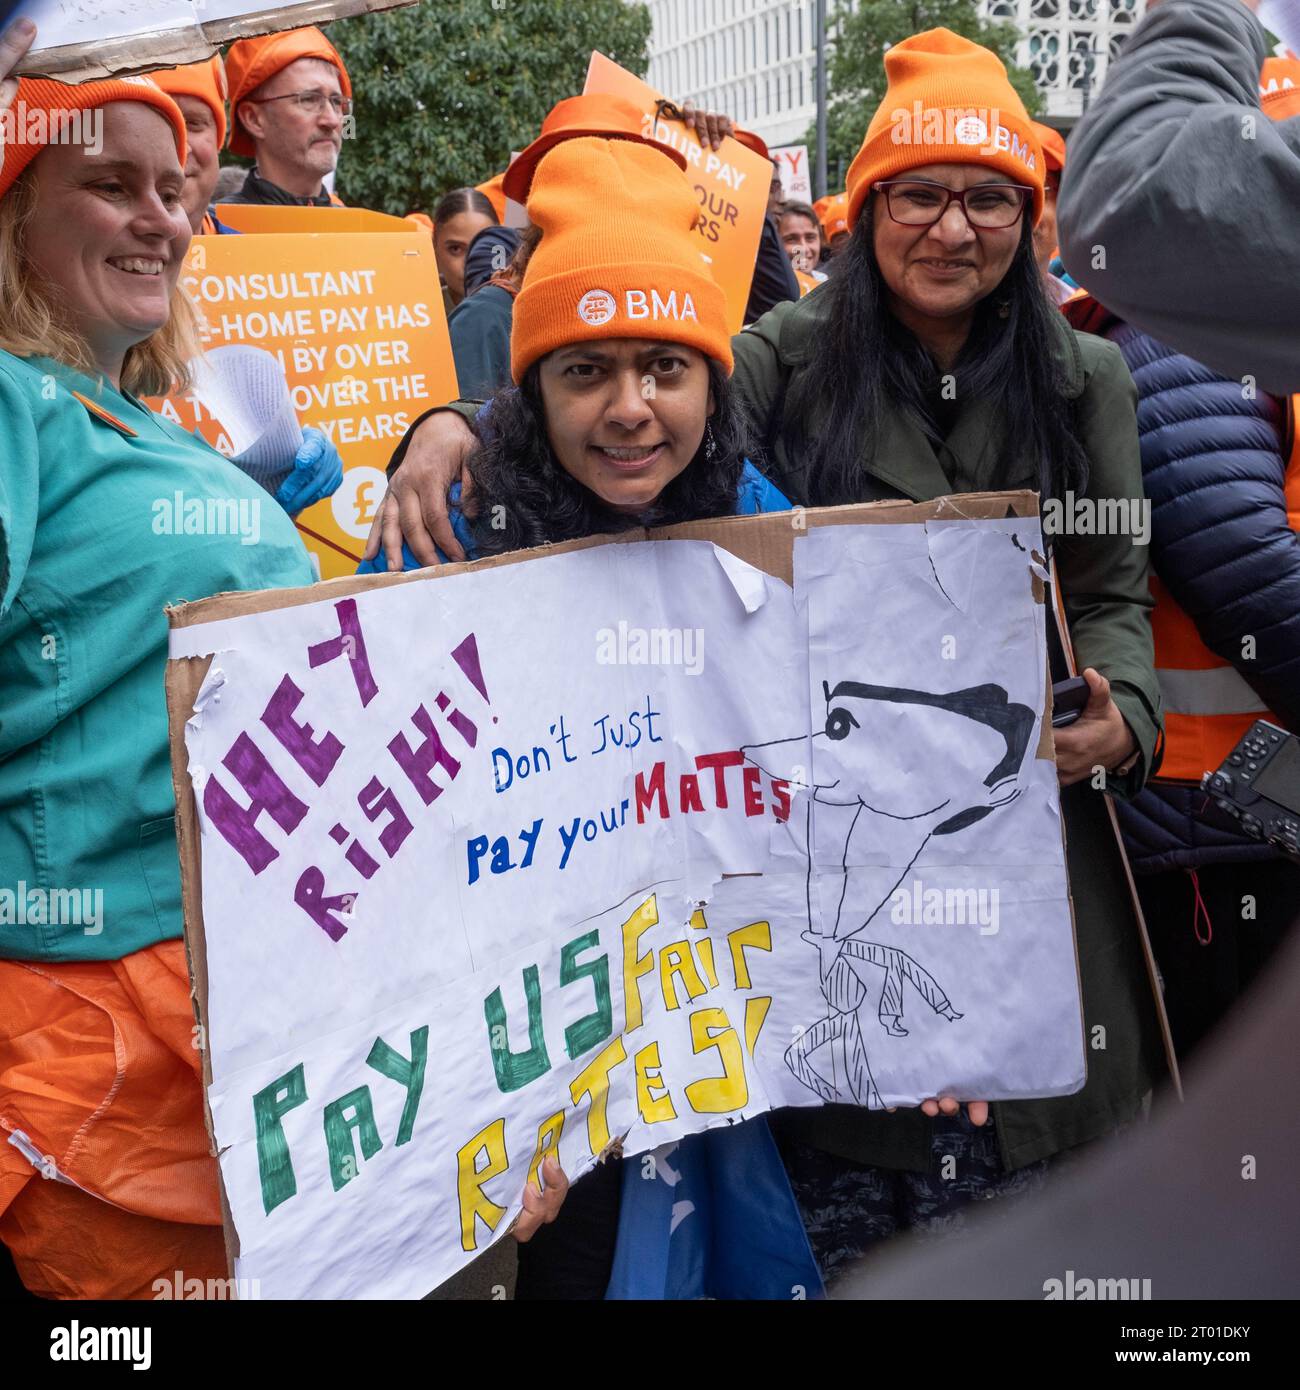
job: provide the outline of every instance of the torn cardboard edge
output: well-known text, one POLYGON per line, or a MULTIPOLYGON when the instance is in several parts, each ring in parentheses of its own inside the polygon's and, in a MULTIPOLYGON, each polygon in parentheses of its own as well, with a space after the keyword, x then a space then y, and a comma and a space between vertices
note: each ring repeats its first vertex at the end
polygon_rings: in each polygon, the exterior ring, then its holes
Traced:
POLYGON ((16 75, 28 77, 46 77, 72 84, 136 74, 206 60, 227 42, 415 4, 418 0, 308 0, 298 4, 258 10, 246 15, 125 36, 104 38, 33 51, 17 66, 16 75))
MULTIPOLYGON (((699 540, 708 542, 792 586, 795 539, 812 529, 827 526, 967 520, 1039 519, 1038 494, 1026 491, 949 495, 927 502, 895 500, 714 519, 576 540, 464 562, 400 573, 342 577, 299 588, 226 593, 166 608, 170 630, 174 631, 239 617, 338 599, 382 587, 502 567, 613 544, 635 544, 649 540, 699 540)), ((185 728, 214 655, 169 657, 165 677, 185 941, 192 985, 192 999, 203 1045, 204 1111, 211 1153, 218 1153, 207 1091, 213 1081, 204 1025, 208 1012, 208 982, 201 885, 201 847, 196 803, 188 766, 185 728)), ((223 1182, 219 1175, 224 1231, 232 1279, 239 1246, 223 1182)), ((1035 756, 1052 760, 1050 671, 1045 686, 1040 742, 1035 756)), ((1080 972, 1073 900, 1067 878, 1067 896, 1075 945, 1076 977, 1080 972)), ((1034 603, 1045 603, 1046 585, 1034 574, 1031 591, 1034 603)), ((1062 850, 1065 854, 1065 828, 1061 817, 1062 850)))

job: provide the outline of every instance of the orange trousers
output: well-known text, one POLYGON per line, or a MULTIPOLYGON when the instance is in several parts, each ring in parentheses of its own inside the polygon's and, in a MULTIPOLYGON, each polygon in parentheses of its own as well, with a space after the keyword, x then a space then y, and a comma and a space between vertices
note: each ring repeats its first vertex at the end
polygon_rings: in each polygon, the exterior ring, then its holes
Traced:
POLYGON ((20 1277, 31 1292, 47 1298, 147 1299, 188 1280, 224 1280, 227 1274, 217 1176, 204 1120, 200 1063, 183 942, 171 940, 116 961, 57 964, 0 960, 0 1239, 9 1247, 20 1277), (48 1177, 12 1142, 15 1132, 24 1133, 48 1177))

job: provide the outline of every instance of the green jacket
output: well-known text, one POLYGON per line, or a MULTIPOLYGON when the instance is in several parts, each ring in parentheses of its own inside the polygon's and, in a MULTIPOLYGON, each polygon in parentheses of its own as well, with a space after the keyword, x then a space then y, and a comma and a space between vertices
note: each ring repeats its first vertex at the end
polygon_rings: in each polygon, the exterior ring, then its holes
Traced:
MULTIPOLYGON (((1062 791, 1062 802, 1080 962, 1089 1067, 1088 1083, 1078 1095, 1051 1100, 998 1104, 994 1108, 1003 1161, 1011 1169, 1111 1132, 1131 1119, 1165 1070, 1157 1011, 1104 795, 1086 782, 1062 791)), ((1126 535, 1056 535, 1053 547, 1078 667, 1093 666, 1110 680, 1113 697, 1137 739, 1141 757, 1126 778, 1109 778, 1109 792, 1122 798, 1137 794, 1150 770, 1161 723, 1160 699, 1153 668, 1147 550, 1126 535)), ((967 491, 1037 488, 1035 468, 1003 439, 988 409, 973 399, 962 406, 937 454, 917 424, 896 413, 882 421, 875 452, 864 457, 859 501, 904 498, 920 501, 967 491)), ((829 297, 823 290, 774 309, 733 340, 736 387, 748 408, 767 472, 796 504, 820 506, 816 459, 789 457, 781 438, 783 404, 798 373, 817 370, 829 297)), ((1075 330, 1059 318, 1057 349, 1071 397, 1077 399, 1081 442, 1091 462, 1087 498, 1144 498, 1136 421, 1136 390, 1117 346, 1075 330)), ((785 1134, 859 1163, 921 1171, 930 1168, 930 1122, 919 1110, 890 1114, 833 1106, 781 1112, 776 1121, 785 1134)), ((805 437, 818 438, 816 420, 805 437)))

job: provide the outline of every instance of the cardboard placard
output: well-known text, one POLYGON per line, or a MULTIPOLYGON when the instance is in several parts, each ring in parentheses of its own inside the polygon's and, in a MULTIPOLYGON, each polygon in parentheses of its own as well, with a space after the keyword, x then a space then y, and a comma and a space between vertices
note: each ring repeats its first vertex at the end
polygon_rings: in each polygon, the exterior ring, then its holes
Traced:
POLYGON ((912 1104, 928 1093, 980 1098, 1069 1093, 1082 1085, 1086 1060, 1051 740, 1043 587, 1030 558, 1042 548, 1034 496, 1018 492, 725 519, 575 543, 413 574, 355 577, 292 591, 220 596, 172 610, 167 686, 184 907, 215 1152, 220 1152, 235 1280, 257 1280, 264 1297, 420 1297, 506 1231, 528 1177, 549 1151, 576 1177, 616 1138, 629 1154, 790 1103, 912 1104), (928 915, 935 893, 992 908, 948 923, 928 915), (875 778, 866 815, 845 817, 845 786, 875 778))
POLYGON ((622 96, 643 111, 643 131, 679 150, 687 159, 687 173, 701 206, 701 219, 697 227, 715 279, 726 295, 731 333, 742 329, 771 179, 770 164, 729 136, 717 151, 703 149, 696 135, 680 121, 656 116, 661 97, 652 87, 600 53, 593 52, 583 92, 622 96))
MULTIPOLYGON (((181 278, 205 318, 207 348, 242 342, 271 352, 283 366, 300 425, 318 427, 333 440, 345 464, 344 482, 333 496, 306 509, 296 521, 325 578, 354 573, 387 482, 385 466, 412 419, 429 408, 459 396, 431 238, 404 220, 360 209, 222 205, 219 217, 245 234, 195 237, 181 278)), ((153 407, 229 455, 234 452, 228 433, 190 395, 151 402, 153 407)))

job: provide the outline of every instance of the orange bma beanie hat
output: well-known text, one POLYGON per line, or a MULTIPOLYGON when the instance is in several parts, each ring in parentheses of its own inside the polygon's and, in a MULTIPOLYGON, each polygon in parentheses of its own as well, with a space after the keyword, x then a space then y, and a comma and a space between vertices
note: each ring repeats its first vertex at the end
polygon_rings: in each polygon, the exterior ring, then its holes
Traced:
POLYGON ((350 99, 352 95, 350 79, 340 55, 323 33, 316 27, 307 27, 234 42, 226 53, 225 68, 230 90, 230 149, 234 154, 253 157, 256 149, 237 116, 238 105, 287 66, 301 58, 316 58, 332 64, 338 71, 343 96, 350 99))
POLYGON ((542 158, 534 177, 528 203, 530 218, 541 234, 514 306, 511 349, 513 380, 520 382, 531 365, 555 349, 578 342, 616 338, 650 339, 686 344, 717 360, 729 374, 733 365, 725 299, 704 258, 698 231, 699 209, 695 193, 677 165, 658 148, 624 139, 574 138, 557 145, 542 158))
POLYGON ((606 139, 621 138, 652 144, 685 170, 687 158, 670 146, 642 133, 642 112, 627 99, 605 94, 585 93, 562 100, 553 107, 544 120, 539 136, 512 162, 502 178, 502 188, 505 196, 521 204, 526 204, 533 176, 540 161, 549 150, 562 141, 585 136, 606 139))
POLYGON ((148 78, 132 77, 70 85, 46 79, 20 79, 16 96, 10 108, 0 115, 0 197, 4 196, 36 156, 53 140, 82 139, 81 126, 85 113, 116 102, 133 101, 149 105, 166 118, 172 127, 179 162, 183 167, 187 159, 186 124, 177 104, 148 78))
POLYGON ((218 148, 224 145, 227 131, 227 117, 225 103, 227 90, 225 70, 219 53, 207 61, 161 70, 148 74, 158 87, 170 96, 189 96, 205 102, 212 112, 216 126, 218 148))
POLYGON ((875 182, 897 177, 919 166, 948 163, 979 164, 1033 190, 1033 221, 1042 214, 1046 163, 1033 123, 995 53, 942 27, 911 36, 889 48, 883 57, 889 86, 848 173, 848 225, 852 229, 875 182))

